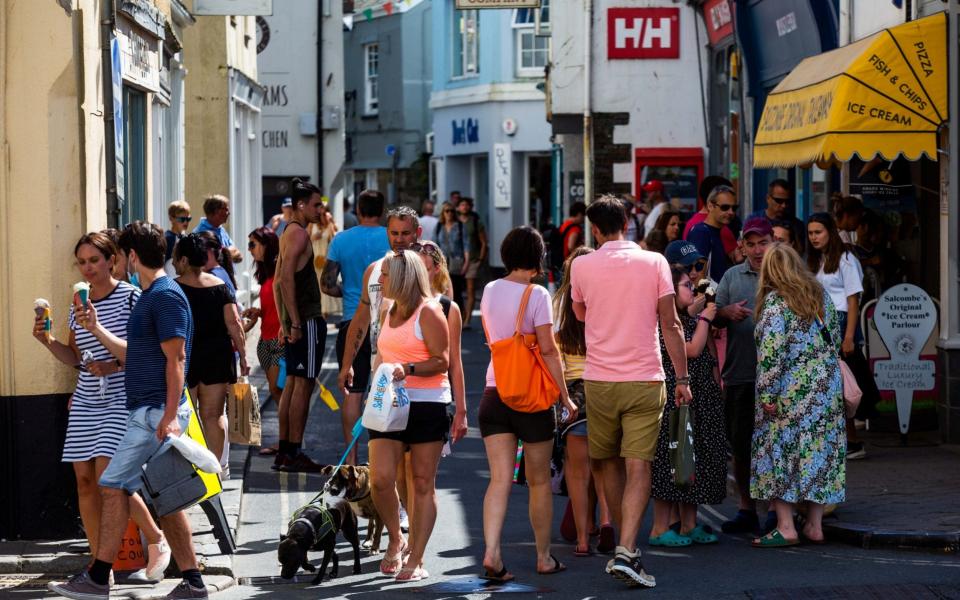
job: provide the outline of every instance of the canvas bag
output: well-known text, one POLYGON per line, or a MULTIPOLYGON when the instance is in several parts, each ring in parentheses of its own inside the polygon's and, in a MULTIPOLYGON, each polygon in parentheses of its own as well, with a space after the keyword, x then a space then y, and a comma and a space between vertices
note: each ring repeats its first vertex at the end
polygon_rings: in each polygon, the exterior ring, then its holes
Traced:
POLYGON ((670 468, 676 487, 687 488, 695 483, 695 459, 693 433, 693 426, 689 405, 679 405, 669 414, 669 432, 668 451, 670 462, 670 468))
POLYGON ((227 412, 230 443, 257 446, 261 445, 261 423, 260 408, 257 388, 250 384, 247 377, 240 377, 236 384, 228 384, 227 412))
POLYGON ((557 401, 560 391, 553 379, 542 357, 537 341, 536 334, 524 334, 520 331, 526 308, 535 284, 529 284, 525 291, 520 303, 514 332, 512 336, 492 343, 490 333, 484 322, 484 327, 493 366, 496 388, 502 402, 510 408, 519 412, 532 413, 548 410, 557 401))
POLYGON ((409 419, 410 401, 402 382, 394 381, 393 374, 397 365, 389 363, 384 363, 379 366, 374 374, 369 394, 366 400, 362 417, 362 425, 368 429, 379 432, 393 432, 405 430, 409 419))

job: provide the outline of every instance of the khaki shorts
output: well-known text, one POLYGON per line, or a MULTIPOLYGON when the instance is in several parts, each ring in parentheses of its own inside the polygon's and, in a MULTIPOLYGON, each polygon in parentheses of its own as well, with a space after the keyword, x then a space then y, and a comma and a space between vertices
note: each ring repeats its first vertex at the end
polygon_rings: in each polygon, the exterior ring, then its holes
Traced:
POLYGON ((464 275, 465 279, 477 279, 481 265, 481 261, 477 260, 471 260, 468 264, 467 269, 464 275))
POLYGON ((664 382, 605 382, 584 380, 584 387, 586 396, 589 456, 594 459, 606 459, 618 457, 650 461, 654 459, 661 418, 666 399, 664 382))

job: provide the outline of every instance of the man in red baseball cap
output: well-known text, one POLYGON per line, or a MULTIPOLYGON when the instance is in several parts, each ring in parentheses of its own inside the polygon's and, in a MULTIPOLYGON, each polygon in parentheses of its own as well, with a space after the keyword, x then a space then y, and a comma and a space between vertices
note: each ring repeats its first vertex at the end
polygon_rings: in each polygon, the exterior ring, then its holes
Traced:
POLYGON ((639 239, 643 239, 644 236, 655 228, 656 222, 663 210, 666 200, 663 193, 664 187, 662 182, 656 179, 652 179, 645 182, 641 189, 646 195, 646 199, 651 208, 644 222, 644 231, 642 235, 639 239))

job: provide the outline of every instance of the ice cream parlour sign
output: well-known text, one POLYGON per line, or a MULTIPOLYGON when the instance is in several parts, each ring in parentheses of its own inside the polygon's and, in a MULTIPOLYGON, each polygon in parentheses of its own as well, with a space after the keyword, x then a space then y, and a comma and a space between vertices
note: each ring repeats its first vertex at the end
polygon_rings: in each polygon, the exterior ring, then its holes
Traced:
POLYGON ((935 360, 920 360, 920 353, 933 331, 937 321, 936 307, 927 293, 919 287, 909 284, 901 284, 889 289, 880 296, 874 315, 876 328, 890 355, 890 359, 874 362, 874 374, 878 389, 895 391, 901 433, 908 432, 914 391, 924 391, 933 389, 935 385, 935 360))

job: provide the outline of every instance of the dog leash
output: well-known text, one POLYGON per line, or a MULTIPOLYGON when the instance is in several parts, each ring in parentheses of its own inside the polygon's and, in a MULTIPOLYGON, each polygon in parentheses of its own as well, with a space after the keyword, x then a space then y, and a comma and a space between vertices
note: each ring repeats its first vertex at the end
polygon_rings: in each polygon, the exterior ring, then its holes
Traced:
POLYGON ((338 463, 331 472, 331 476, 323 486, 318 494, 306 504, 303 508, 307 506, 313 505, 322 498, 327 491, 332 480, 332 474, 337 472, 344 463, 347 457, 358 439, 365 429, 362 423, 362 416, 354 425, 351 433, 352 438, 343 455, 338 463))

